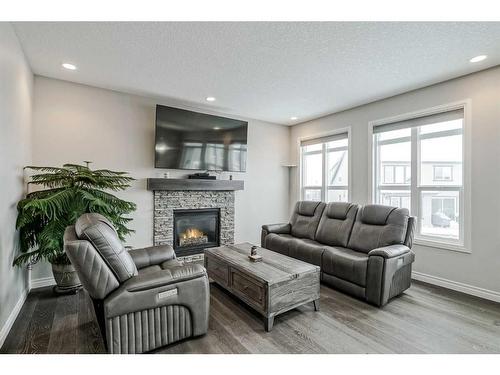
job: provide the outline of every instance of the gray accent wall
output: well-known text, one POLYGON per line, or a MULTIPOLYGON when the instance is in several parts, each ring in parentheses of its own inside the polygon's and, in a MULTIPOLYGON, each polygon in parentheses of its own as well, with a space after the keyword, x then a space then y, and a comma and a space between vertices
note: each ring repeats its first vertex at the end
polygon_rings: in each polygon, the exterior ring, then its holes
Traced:
POLYGON ((15 229, 15 223, 17 215, 16 204, 23 196, 25 187, 23 173, 23 167, 31 162, 31 127, 33 76, 11 24, 0 22, 0 194, 0 346, 1 346, 28 289, 28 273, 25 268, 12 267, 12 262, 18 251, 18 235, 15 229))
MULTIPOLYGON (((162 177, 167 170, 154 169, 154 142, 155 104, 177 105, 166 99, 141 97, 69 82, 36 76, 35 81, 34 137, 37 141, 33 145, 33 163, 37 165, 60 165, 66 162, 81 162, 88 159, 94 162, 93 167, 129 171, 137 180, 129 191, 120 194, 123 198, 134 201, 139 206, 133 217, 132 228, 136 231, 128 240, 128 244, 135 247, 153 245, 153 192, 146 189, 146 178, 162 177)), ((249 122, 247 173, 232 173, 234 180, 244 180, 244 190, 235 192, 235 242, 249 241, 258 244, 260 240, 260 228, 261 224, 288 221, 288 169, 281 166, 288 161, 290 127, 234 116, 225 115, 249 122)), ((33 280, 51 277, 50 267, 42 265, 35 267, 32 273, 33 280)), ((209 108, 199 109, 194 105, 190 109, 217 115, 218 102, 209 108)), ((171 178, 183 177, 192 171, 179 171, 169 170, 171 178)), ((228 180, 230 173, 223 173, 221 177, 228 180)), ((205 94, 200 93, 200 102, 204 101, 205 94)), ((222 108, 219 110, 228 113, 230 109, 222 108)))
MULTIPOLYGON (((435 248, 414 245, 416 256, 414 267, 415 275, 426 281, 494 299, 500 300, 500 120, 500 66, 459 78, 327 116, 292 127, 290 142, 290 159, 298 164, 298 140, 302 137, 307 137, 350 126, 351 130, 352 180, 352 201, 361 204, 368 203, 369 195, 368 179, 370 168, 368 164, 368 125, 370 121, 381 119, 467 99, 471 99, 471 235, 471 254, 435 248)), ((291 174, 290 210, 299 195, 298 168, 291 174)))

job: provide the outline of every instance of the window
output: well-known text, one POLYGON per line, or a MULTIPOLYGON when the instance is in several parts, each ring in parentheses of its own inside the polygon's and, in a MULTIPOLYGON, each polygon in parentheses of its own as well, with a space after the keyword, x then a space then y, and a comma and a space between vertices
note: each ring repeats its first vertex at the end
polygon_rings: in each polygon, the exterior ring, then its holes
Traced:
POLYGON ((349 200, 348 185, 349 171, 348 138, 348 132, 322 138, 320 138, 302 141, 300 149, 301 157, 301 196, 303 200, 323 201, 327 202, 338 201, 345 202, 349 200))
POLYGON ((375 203, 407 208, 418 220, 416 238, 425 241, 464 246, 464 186, 462 177, 464 168, 463 143, 464 109, 460 108, 444 112, 402 121, 385 123, 373 127, 373 199, 375 203))
POLYGON ((411 169, 409 163, 404 162, 400 165, 396 165, 392 164, 385 164, 382 166, 383 170, 382 171, 383 175, 382 179, 385 184, 407 184, 411 179, 411 169))
POLYGON ((452 175, 453 171, 453 166, 449 166, 449 165, 444 166, 434 165, 433 168, 433 180, 436 181, 452 181, 453 179, 452 175))

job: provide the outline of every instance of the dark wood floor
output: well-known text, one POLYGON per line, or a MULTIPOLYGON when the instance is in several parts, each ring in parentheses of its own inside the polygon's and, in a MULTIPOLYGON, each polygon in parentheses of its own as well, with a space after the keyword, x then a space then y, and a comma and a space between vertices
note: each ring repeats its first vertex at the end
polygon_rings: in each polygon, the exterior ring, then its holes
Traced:
MULTIPOLYGON (((161 353, 500 353, 500 304, 495 303, 425 284, 415 282, 405 294, 389 303, 386 307, 379 309, 345 295, 326 286, 321 286, 321 311, 314 313, 312 303, 277 317, 273 331, 265 333, 261 317, 217 286, 211 284, 211 302, 209 331, 207 335, 175 344, 157 351, 161 353)), ((84 292, 69 296, 53 296, 50 287, 34 291, 30 294, 0 352, 5 353, 104 353, 104 348, 88 295, 84 292)))

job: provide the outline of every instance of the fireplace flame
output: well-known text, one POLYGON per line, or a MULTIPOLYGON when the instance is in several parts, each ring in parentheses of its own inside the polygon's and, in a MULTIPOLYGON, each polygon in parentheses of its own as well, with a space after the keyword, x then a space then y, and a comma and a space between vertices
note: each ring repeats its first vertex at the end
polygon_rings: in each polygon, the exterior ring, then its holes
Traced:
POLYGON ((181 234, 181 238, 184 240, 187 239, 192 239, 201 238, 205 236, 205 234, 200 230, 196 228, 190 228, 181 234))

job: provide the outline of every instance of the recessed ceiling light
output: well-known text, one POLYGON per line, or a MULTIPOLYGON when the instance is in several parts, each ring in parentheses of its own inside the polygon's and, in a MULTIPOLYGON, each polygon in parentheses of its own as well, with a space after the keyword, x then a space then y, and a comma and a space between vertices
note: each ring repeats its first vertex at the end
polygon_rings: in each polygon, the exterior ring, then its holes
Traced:
POLYGON ((63 67, 66 69, 71 70, 76 70, 77 68, 74 64, 68 63, 63 63, 62 66, 63 67))
POLYGON ((480 56, 476 56, 470 59, 470 62, 473 63, 479 62, 485 60, 487 57, 487 55, 478 55, 480 56))
POLYGON ((219 130, 222 128, 218 127, 213 127, 214 130, 219 130))
POLYGON ((299 117, 293 116, 289 119, 292 120, 298 120, 298 118, 299 117))
POLYGON ((207 97, 206 96, 206 101, 212 102, 216 100, 216 98, 211 96, 207 97))

